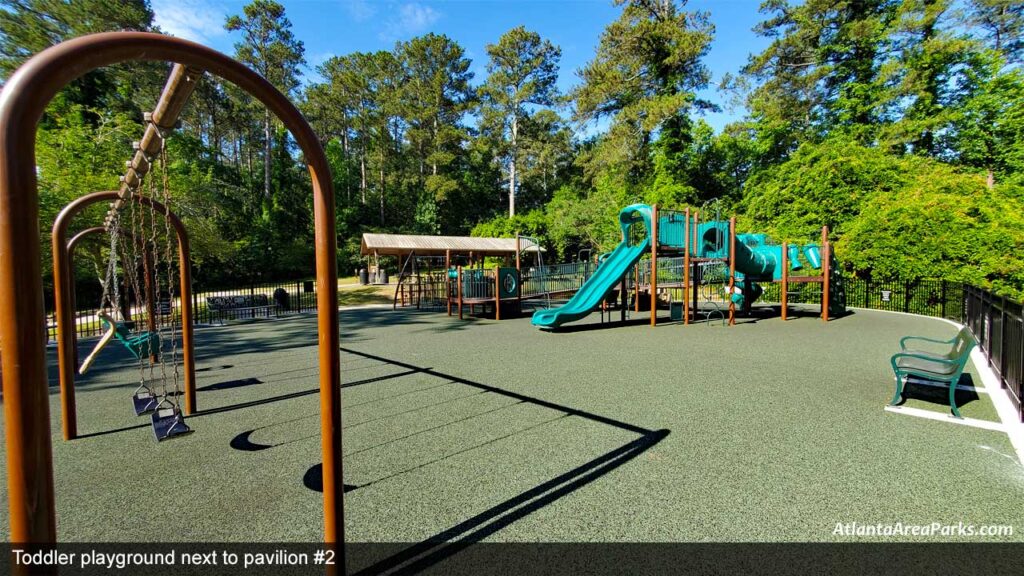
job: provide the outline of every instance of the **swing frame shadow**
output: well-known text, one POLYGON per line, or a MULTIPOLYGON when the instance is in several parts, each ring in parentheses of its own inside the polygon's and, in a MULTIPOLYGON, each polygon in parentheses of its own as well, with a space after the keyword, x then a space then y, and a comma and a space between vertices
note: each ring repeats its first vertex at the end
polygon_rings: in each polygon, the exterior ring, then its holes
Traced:
MULTIPOLYGON (((377 355, 342 347, 339 351, 405 369, 394 377, 415 374, 423 374, 560 412, 565 416, 574 416, 640 435, 639 437, 600 455, 576 467, 507 499, 457 524, 423 540, 376 560, 373 564, 353 571, 358 576, 382 573, 417 573, 433 566, 534 512, 591 483, 632 460, 659 443, 671 433, 668 429, 653 430, 574 408, 464 378, 377 355)), ((316 481, 318 465, 313 465, 302 479, 307 488, 316 490, 319 485, 316 481)), ((356 490, 362 486, 355 485, 346 487, 346 491, 356 490)), ((371 383, 379 379, 368 379, 357 384, 371 383)), ((259 449, 274 447, 255 445, 259 449)))

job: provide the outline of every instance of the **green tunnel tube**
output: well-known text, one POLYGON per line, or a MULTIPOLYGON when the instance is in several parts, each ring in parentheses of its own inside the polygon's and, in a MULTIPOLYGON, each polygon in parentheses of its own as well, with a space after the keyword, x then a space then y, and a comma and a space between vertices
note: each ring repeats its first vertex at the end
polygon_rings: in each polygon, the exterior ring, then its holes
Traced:
POLYGON ((803 267, 799 259, 800 251, 800 247, 794 244, 788 245, 788 259, 791 271, 801 270, 803 267))
MULTIPOLYGON (((735 264, 737 283, 734 293, 730 295, 731 300, 739 306, 744 307, 756 300, 764 292, 762 288, 751 279, 773 279, 780 271, 781 247, 767 245, 767 237, 763 234, 737 234, 735 246, 735 264)), ((700 225, 698 229, 699 241, 697 256, 707 258, 725 258, 729 256, 728 234, 729 230, 729 222, 714 221, 700 225)))
POLYGON ((812 268, 821 268, 821 257, 820 248, 815 244, 808 244, 803 249, 805 257, 812 268))

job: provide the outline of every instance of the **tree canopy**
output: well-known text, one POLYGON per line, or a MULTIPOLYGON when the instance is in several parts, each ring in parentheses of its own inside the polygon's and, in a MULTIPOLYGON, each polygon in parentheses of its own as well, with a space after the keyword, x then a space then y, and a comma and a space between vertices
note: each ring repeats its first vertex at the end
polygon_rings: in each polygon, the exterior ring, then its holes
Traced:
MULTIPOLYGON (((316 77, 302 77, 305 50, 281 3, 253 0, 223 23, 236 42, 236 56, 297 102, 324 143, 336 183, 340 270, 359 267, 358 242, 363 231, 435 234, 532 235, 548 245, 546 260, 574 259, 581 249, 608 250, 619 241, 615 215, 627 203, 643 201, 676 208, 721 198, 746 230, 769 232, 778 240, 809 241, 824 224, 832 228, 841 265, 847 273, 875 279, 941 278, 978 283, 1018 297, 1024 293, 1024 221, 1024 7, 1009 0, 765 0, 754 32, 768 38, 768 46, 742 64, 741 73, 713 79, 706 62, 715 31, 707 12, 690 10, 684 0, 613 0, 620 14, 602 33, 595 51, 566 95, 557 90, 561 49, 523 25, 507 31, 486 48, 483 77, 475 77, 473 61, 456 39, 435 32, 399 41, 391 49, 334 56, 316 66, 316 77), (746 116, 716 133, 702 115, 716 106, 698 96, 714 82, 746 108, 746 116)), ((199 84, 168 142, 168 174, 177 209, 193 234, 197 281, 210 283, 293 278, 312 270, 312 223, 309 178, 293 140, 265 111, 240 91, 208 77, 199 84)), ((143 112, 153 108, 167 65, 142 63, 106 68, 86 75, 63 91, 47 110, 36 139, 44 231, 62 206, 85 191, 112 189, 142 130, 143 112)), ((34 53, 68 38, 104 30, 157 30, 147 1, 0 0, 0 82, 34 53)), ((90 251, 79 278, 88 278, 105 257, 99 248, 90 251)), ((96 223, 98 213, 83 216, 82 226, 96 223)))

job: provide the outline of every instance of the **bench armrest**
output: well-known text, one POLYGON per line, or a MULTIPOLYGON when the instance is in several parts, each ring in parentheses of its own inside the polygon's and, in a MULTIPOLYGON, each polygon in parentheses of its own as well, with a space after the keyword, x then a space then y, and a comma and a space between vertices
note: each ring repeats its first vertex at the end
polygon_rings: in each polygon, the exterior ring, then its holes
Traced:
POLYGON ((911 352, 900 352, 895 354, 890 358, 894 368, 896 367, 896 362, 898 358, 913 358, 941 364, 952 365, 959 365, 961 362, 961 358, 949 359, 929 355, 925 353, 911 352))
POLYGON ((900 341, 900 350, 906 350, 905 342, 912 340, 916 340, 939 344, 953 344, 956 340, 956 338, 948 340, 941 340, 917 336, 905 336, 900 341))

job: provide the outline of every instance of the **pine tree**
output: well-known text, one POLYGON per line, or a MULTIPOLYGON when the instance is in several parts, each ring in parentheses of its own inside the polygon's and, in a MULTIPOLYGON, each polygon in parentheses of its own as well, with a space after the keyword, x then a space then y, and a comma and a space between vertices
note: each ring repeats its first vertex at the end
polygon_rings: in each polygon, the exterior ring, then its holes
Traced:
MULTIPOLYGON (((291 95, 299 85, 299 67, 305 64, 303 43, 295 38, 291 31, 291 23, 285 15, 284 7, 273 0, 255 0, 243 8, 243 15, 234 15, 227 18, 225 28, 229 31, 241 31, 244 39, 235 45, 236 58, 247 64, 284 94, 291 95)), ((271 186, 273 129, 270 109, 264 109, 263 135, 264 145, 263 157, 264 165, 263 198, 264 207, 263 211, 264 219, 269 219, 274 201, 271 186)))
POLYGON ((497 44, 487 45, 487 51, 490 59, 487 65, 489 76, 480 90, 482 102, 482 122, 500 149, 508 174, 508 185, 509 217, 514 216, 516 211, 515 201, 519 176, 517 172, 523 137, 521 130, 524 119, 530 113, 528 106, 552 106, 559 96, 556 84, 561 50, 535 33, 520 26, 503 34, 497 44))

